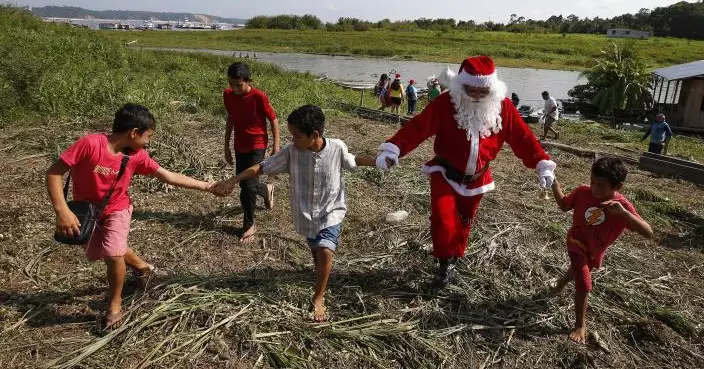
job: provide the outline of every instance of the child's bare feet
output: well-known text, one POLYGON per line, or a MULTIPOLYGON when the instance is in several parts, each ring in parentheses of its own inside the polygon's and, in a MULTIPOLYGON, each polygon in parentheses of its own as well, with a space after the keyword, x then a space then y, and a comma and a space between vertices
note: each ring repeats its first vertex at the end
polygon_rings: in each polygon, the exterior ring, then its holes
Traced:
POLYGON ((577 343, 581 344, 585 344, 586 342, 586 329, 583 327, 578 327, 573 330, 569 335, 569 339, 577 343))
POLYGON ((328 321, 329 318, 327 314, 326 309, 324 305, 324 298, 314 298, 312 301, 312 318, 313 322, 320 323, 328 321))
POLYGON ((104 317, 104 322, 103 331, 109 331, 119 328, 123 323, 123 312, 120 310, 116 312, 106 311, 104 317))
POLYGON ((562 291, 564 287, 565 286, 561 286, 557 283, 552 283, 549 285, 548 292, 548 297, 554 297, 559 295, 562 291))
POLYGON ((245 231, 239 241, 242 243, 251 243, 255 241, 256 226, 251 226, 250 228, 245 231))
POLYGON ((140 270, 137 276, 137 286, 141 289, 147 289, 148 285, 156 275, 156 268, 150 264, 145 264, 147 265, 144 270, 140 270))

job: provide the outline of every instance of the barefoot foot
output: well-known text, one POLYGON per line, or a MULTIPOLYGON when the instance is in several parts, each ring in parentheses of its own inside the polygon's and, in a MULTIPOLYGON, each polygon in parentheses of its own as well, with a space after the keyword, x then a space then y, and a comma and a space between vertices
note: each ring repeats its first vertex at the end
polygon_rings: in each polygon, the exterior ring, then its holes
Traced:
POLYGON ((105 331, 110 331, 119 328, 123 323, 123 312, 120 310, 116 312, 106 311, 103 318, 103 322, 104 324, 102 328, 105 331))
POLYGON ((320 323, 328 321, 329 318, 327 314, 326 309, 324 305, 324 298, 317 299, 312 299, 312 318, 313 322, 320 323))
POLYGON ((251 243, 255 241, 255 236, 256 230, 255 226, 252 226, 244 232, 239 241, 242 243, 251 243))
POLYGON ((570 332, 569 339, 577 343, 581 344, 585 344, 586 342, 586 330, 583 326, 579 328, 575 328, 571 333, 570 332))

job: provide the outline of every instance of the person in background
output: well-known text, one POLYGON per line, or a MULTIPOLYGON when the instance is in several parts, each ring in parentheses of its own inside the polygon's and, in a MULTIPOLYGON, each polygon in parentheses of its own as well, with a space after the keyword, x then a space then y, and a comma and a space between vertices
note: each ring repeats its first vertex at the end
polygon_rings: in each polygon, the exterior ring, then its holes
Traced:
POLYGON ((375 96, 380 96, 382 91, 388 87, 388 83, 389 78, 387 73, 383 73, 380 77, 379 81, 377 83, 374 88, 374 92, 375 96))
POLYGON ((656 114, 656 122, 651 125, 641 140, 642 143, 649 135, 651 139, 648 148, 648 152, 659 154, 666 154, 666 148, 673 134, 669 125, 666 121, 666 117, 663 113, 656 114))
MULTIPOLYGON (((263 160, 268 143, 267 119, 271 128, 273 139, 271 155, 277 154, 280 146, 279 127, 276 113, 270 103, 267 95, 262 91, 252 86, 251 72, 247 64, 240 62, 231 64, 227 72, 229 87, 224 90, 223 95, 224 105, 228 115, 226 129, 224 147, 225 159, 228 164, 235 165, 235 172, 239 173, 263 160), (232 147, 235 151, 233 159, 232 147)), ((240 200, 243 212, 243 225, 240 243, 250 243, 254 241, 256 232, 255 219, 255 210, 258 195, 265 199, 265 207, 270 210, 273 206, 274 185, 261 183, 257 177, 249 180, 240 182, 240 200)))
POLYGON ((428 102, 432 101, 440 95, 441 91, 441 90, 439 82, 437 78, 433 78, 430 84, 428 91, 428 102))
POLYGON ((559 137, 559 133, 554 129, 554 126, 557 122, 559 118, 559 114, 556 100, 550 96, 548 91, 542 91, 542 97, 545 102, 544 109, 544 133, 541 140, 546 140, 548 132, 552 132, 554 134, 556 141, 559 137))
POLYGON ((391 113, 399 114, 400 105, 402 104, 404 96, 404 89, 401 83, 401 78, 400 74, 396 74, 394 81, 391 84, 389 88, 390 92, 391 102, 391 113))
POLYGON ((408 108, 407 113, 410 117, 414 115, 417 102, 418 98, 418 91, 415 85, 415 80, 411 79, 407 88, 406 89, 406 93, 408 101, 408 108))
POLYGON ((514 106, 517 107, 519 106, 519 101, 520 101, 518 96, 514 91, 511 96, 511 100, 514 106))
POLYGON ((387 73, 383 73, 381 76, 379 81, 375 87, 375 94, 378 96, 380 104, 379 110, 385 110, 385 108, 390 106, 389 99, 389 89, 390 79, 387 73))

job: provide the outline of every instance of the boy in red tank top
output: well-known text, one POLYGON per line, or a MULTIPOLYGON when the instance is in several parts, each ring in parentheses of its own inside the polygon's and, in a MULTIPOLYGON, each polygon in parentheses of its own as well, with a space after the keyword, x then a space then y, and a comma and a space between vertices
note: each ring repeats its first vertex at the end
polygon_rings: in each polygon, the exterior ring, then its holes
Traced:
POLYGON ((627 168, 619 158, 603 157, 594 162, 591 171, 590 185, 579 186, 565 196, 557 180, 553 184, 552 189, 557 203, 561 210, 566 211, 573 210, 573 222, 567 236, 567 248, 571 264, 569 268, 552 289, 552 294, 558 294, 570 280, 575 280, 575 302, 576 324, 569 338, 578 343, 586 343, 586 314, 588 295, 592 288, 591 270, 601 267, 603 258, 608 247, 612 245, 625 228, 634 231, 649 239, 654 235, 649 224, 643 220, 629 201, 618 191, 622 188, 627 175, 627 168))

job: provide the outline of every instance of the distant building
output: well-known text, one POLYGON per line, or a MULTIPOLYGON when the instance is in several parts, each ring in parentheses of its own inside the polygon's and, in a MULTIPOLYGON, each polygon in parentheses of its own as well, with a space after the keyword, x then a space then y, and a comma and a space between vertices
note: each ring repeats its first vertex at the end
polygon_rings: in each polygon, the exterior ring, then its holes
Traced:
POLYGON ((119 29, 121 28, 119 24, 117 23, 99 23, 98 25, 98 29, 119 29))
POLYGON ((612 38, 627 38, 646 39, 650 37, 650 32, 646 31, 626 29, 608 29, 606 35, 612 38))
POLYGON ((666 114, 669 122, 676 127, 692 128, 704 131, 704 60, 692 62, 653 70, 654 85, 653 96, 659 110, 666 114))

